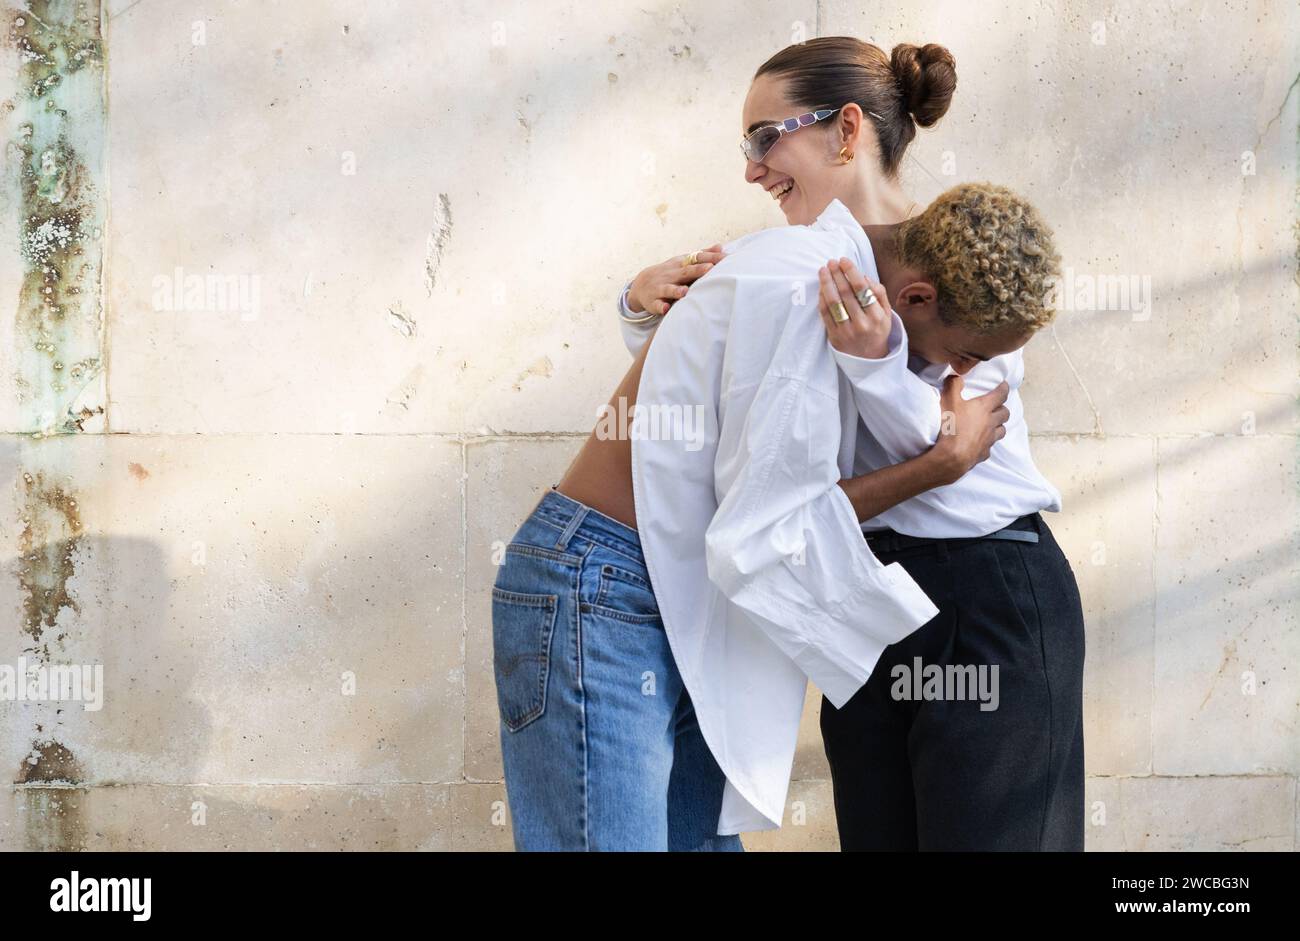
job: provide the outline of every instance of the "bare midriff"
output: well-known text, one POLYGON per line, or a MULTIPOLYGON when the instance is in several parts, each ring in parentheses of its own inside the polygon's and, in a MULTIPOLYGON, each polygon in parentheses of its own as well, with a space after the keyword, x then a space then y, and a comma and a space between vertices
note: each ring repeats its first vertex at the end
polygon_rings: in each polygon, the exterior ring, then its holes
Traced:
POLYGON ((636 523, 632 474, 630 427, 622 427, 617 416, 626 415, 630 424, 645 357, 651 343, 646 342, 609 401, 613 419, 597 425, 555 488, 559 492, 635 529, 636 523), (610 435, 596 433, 612 427, 615 433, 610 435), (626 403, 620 408, 620 399, 626 403))

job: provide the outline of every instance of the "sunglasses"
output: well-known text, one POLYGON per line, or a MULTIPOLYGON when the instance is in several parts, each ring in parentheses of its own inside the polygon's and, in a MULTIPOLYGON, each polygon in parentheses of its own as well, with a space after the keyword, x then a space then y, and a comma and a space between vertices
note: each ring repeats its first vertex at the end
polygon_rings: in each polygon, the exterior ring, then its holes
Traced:
POLYGON ((759 128, 744 138, 740 146, 746 158, 753 162, 760 162, 784 134, 793 132, 802 127, 811 125, 830 116, 841 108, 834 108, 805 113, 779 122, 759 128))

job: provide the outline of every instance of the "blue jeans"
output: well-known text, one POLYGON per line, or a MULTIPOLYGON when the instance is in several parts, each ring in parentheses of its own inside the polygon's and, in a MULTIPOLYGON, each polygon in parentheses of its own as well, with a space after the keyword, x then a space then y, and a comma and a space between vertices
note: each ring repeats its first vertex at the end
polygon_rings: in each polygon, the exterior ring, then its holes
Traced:
POLYGON ((492 595, 494 672, 500 715, 504 773, 516 849, 520 851, 743 851, 739 837, 715 834, 726 780, 701 735, 692 704, 673 659, 635 530, 552 489, 540 501, 506 548, 492 595))

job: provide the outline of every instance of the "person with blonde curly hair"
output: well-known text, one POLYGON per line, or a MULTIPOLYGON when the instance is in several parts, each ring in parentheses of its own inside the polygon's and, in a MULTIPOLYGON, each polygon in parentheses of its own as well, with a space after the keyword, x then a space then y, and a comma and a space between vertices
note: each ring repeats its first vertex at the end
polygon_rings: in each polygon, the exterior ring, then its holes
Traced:
POLYGON ((854 397, 868 432, 858 438, 857 474, 895 465, 931 448, 952 418, 940 411, 941 390, 983 391, 1008 382, 1006 430, 984 461, 958 480, 906 500, 862 524, 867 542, 879 561, 900 563, 940 609, 936 618, 884 651, 869 681, 840 709, 823 700, 820 723, 831 771, 841 844, 844 849, 1082 850, 1083 782, 1082 678, 1085 644, 1082 608, 1074 574, 1039 510, 1059 511, 1061 495, 1034 467, 1018 389, 1025 373, 1020 350, 1055 314, 1050 299, 1061 269, 1051 230, 1032 204, 1004 187, 972 182, 945 191, 919 215, 891 224, 866 226, 878 282, 844 257, 821 267, 819 309, 839 367, 853 380, 854 397), (976 681, 963 691, 943 682, 951 678, 976 681))
MULTIPOLYGON (((1009 189, 985 182, 959 185, 940 195, 922 214, 895 224, 865 227, 878 253, 876 261, 898 286, 898 313, 905 327, 910 351, 931 363, 946 363, 961 376, 978 364, 1019 349, 1055 316, 1050 297, 1060 274, 1060 257, 1053 245, 1051 230, 1035 208, 1009 189)), ((854 306, 842 326, 830 309, 841 300, 840 287, 852 298, 868 283, 846 258, 819 271, 822 287, 821 307, 833 347, 862 358, 879 359, 889 353, 892 310, 887 290, 879 308, 854 306)))
POLYGON ((1060 257, 1052 245, 1052 233, 1035 208, 1008 189, 988 183, 972 183, 954 187, 940 196, 919 216, 900 223, 895 234, 898 259, 909 267, 932 274, 938 291, 938 312, 945 322, 983 334, 1040 329, 1052 320, 1054 310, 1046 302, 1054 282, 1060 277, 1060 257))

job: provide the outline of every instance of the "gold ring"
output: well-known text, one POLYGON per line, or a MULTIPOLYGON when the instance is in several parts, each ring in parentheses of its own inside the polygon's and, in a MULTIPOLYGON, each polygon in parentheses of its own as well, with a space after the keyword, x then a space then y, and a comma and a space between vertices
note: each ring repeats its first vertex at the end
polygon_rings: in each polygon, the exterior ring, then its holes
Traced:
POLYGON ((850 319, 842 302, 837 300, 830 304, 830 310, 832 315, 832 319, 837 323, 842 323, 850 319))
POLYGON ((698 263, 698 251, 695 251, 686 256, 685 260, 683 262, 683 267, 688 267, 698 263))

